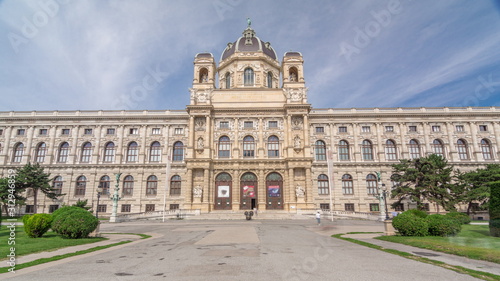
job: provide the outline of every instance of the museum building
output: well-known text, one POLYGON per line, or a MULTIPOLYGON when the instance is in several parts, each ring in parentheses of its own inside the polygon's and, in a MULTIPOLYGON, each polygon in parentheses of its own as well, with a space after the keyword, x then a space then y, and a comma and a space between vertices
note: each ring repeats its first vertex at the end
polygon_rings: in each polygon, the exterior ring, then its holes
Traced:
MULTIPOLYGON (((378 188, 382 183, 390 188, 391 165, 402 159, 412 159, 434 154, 442 155, 458 169, 468 170, 499 162, 498 145, 500 138, 500 107, 428 108, 313 108, 308 102, 302 53, 286 52, 280 62, 271 44, 260 39, 249 25, 235 42, 227 44, 217 65, 211 53, 200 53, 195 56, 193 83, 190 89, 190 103, 185 110, 60 111, 0 112, 0 176, 7 177, 9 169, 21 167, 27 163, 40 163, 53 178, 53 187, 63 195, 54 201, 39 193, 37 211, 51 213, 62 205, 71 205, 84 198, 101 213, 110 215, 113 203, 107 194, 113 193, 116 173, 121 173, 118 214, 162 211, 165 203, 166 209, 200 210, 204 213, 257 209, 264 212, 291 212, 314 209, 371 212, 379 212, 378 188), (104 189, 98 205, 97 187, 104 189)), ((21 206, 20 213, 33 213, 33 193, 28 189, 26 206, 21 206)), ((390 211, 400 211, 412 206, 409 201, 390 211)))

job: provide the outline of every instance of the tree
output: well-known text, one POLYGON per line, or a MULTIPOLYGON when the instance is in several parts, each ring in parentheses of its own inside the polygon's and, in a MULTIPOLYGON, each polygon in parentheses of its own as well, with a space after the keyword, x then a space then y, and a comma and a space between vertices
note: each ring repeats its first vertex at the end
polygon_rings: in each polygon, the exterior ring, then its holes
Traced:
POLYGON ((82 200, 78 199, 78 201, 73 205, 71 206, 74 206, 82 208, 86 210, 90 210, 92 208, 91 206, 87 206, 88 200, 89 199, 82 200))
POLYGON ((43 168, 38 163, 33 165, 29 163, 24 166, 17 169, 16 181, 19 186, 24 189, 32 188, 34 199, 34 213, 37 213, 37 204, 38 192, 40 191, 44 194, 51 199, 55 199, 65 194, 59 194, 57 189, 52 188, 51 183, 53 179, 50 178, 50 174, 45 173, 43 168))
MULTIPOLYGON (((19 185, 15 184, 15 179, 13 184, 9 184, 9 178, 0 178, 0 198, 4 212, 8 215, 8 209, 9 203, 15 203, 15 205, 20 205, 24 204, 25 198, 21 195, 24 190, 23 188, 19 187, 19 185)), ((0 217, 3 213, 0 207, 0 217)))
POLYGON ((410 160, 404 159, 400 160, 400 163, 392 165, 393 173, 391 180, 397 183, 391 194, 392 198, 398 199, 393 205, 399 205, 404 199, 410 199, 416 202, 419 209, 423 209, 425 200, 436 204, 438 213, 440 205, 446 210, 454 210, 454 201, 449 191, 449 188, 452 177, 451 176, 453 169, 443 157, 438 155, 433 154, 425 157, 410 160))
POLYGON ((490 193, 490 206, 489 211, 490 219, 489 223, 490 235, 494 237, 500 237, 500 181, 492 182, 489 183, 491 195, 490 193))

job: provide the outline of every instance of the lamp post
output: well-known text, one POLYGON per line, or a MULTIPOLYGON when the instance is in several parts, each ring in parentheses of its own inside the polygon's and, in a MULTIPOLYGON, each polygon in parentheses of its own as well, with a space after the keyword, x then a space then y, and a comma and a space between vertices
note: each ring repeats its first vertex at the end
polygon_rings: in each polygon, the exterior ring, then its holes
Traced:
POLYGON ((97 190, 97 202, 96 213, 96 217, 98 220, 99 204, 100 196, 101 196, 103 189, 101 186, 101 184, 99 184, 97 190))
POLYGON ((118 173, 114 175, 116 176, 116 181, 114 193, 111 197, 112 201, 113 199, 113 204, 112 213, 110 218, 110 222, 117 222, 117 213, 118 201, 121 199, 119 195, 119 181, 121 174, 122 173, 118 173))
POLYGON ((385 209, 385 220, 389 220, 389 217, 387 205, 387 192, 388 194, 387 188, 385 184, 382 184, 383 193, 385 209))

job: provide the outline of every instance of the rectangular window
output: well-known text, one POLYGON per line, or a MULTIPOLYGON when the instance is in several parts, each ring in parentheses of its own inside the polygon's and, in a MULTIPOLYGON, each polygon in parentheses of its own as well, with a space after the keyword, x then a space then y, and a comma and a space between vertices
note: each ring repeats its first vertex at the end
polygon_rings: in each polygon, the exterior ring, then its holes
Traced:
POLYGON ((59 208, 59 205, 50 205, 49 208, 49 213, 52 213, 59 208))
POLYGON ((372 212, 377 212, 381 211, 379 209, 379 204, 377 203, 370 203, 369 205, 371 213, 372 212))
POLYGON ((62 129, 61 132, 62 135, 69 135, 70 133, 70 129, 62 129))
POLYGON ((365 133, 369 133, 370 131, 370 126, 362 126, 362 132, 365 133))
POLYGON ((432 131, 435 132, 440 132, 441 130, 440 126, 432 126, 432 131))
POLYGON ((347 133, 347 127, 345 126, 342 126, 338 127, 339 134, 340 133, 347 133))
POLYGON ((249 129, 253 128, 253 121, 244 121, 244 128, 249 129))
POLYGON ((471 203, 471 211, 480 211, 480 208, 479 203, 471 203))
POLYGON ((146 212, 154 212, 155 210, 155 204, 146 204, 145 211, 146 212))
POLYGON ((329 211, 330 209, 330 204, 320 203, 320 209, 322 210, 329 211))
POLYGON ((385 126, 385 131, 388 132, 394 132, 394 127, 392 126, 385 126))
POLYGON ((430 204, 428 203, 424 203, 422 209, 424 211, 428 211, 426 212, 430 211, 430 204))
POLYGON ((97 207, 97 212, 101 213, 105 213, 107 210, 107 205, 103 204, 99 204, 97 207))
POLYGON ((352 203, 346 203, 345 206, 345 211, 355 211, 354 206, 354 204, 352 203))
POLYGON ((269 121, 268 126, 270 128, 277 128, 278 126, 278 122, 276 121, 269 121))
POLYGON ((324 127, 316 127, 316 133, 324 133, 324 127))
POLYGON ((122 204, 121 207, 121 211, 122 213, 127 212, 131 212, 131 205, 129 204, 122 204))
POLYGON ((17 135, 20 136, 26 135, 25 134, 25 129, 18 129, 17 131, 17 135))
POLYGON ((138 133, 138 128, 130 128, 129 130, 129 134, 132 135, 137 135, 138 133))
POLYGON ((182 135, 183 133, 183 128, 175 128, 174 130, 174 134, 177 135, 182 135))
POLYGON ((417 126, 409 126, 408 129, 409 127, 409 132, 417 132, 417 126))
POLYGON ((178 210, 179 208, 179 204, 170 204, 169 207, 170 210, 178 210))
POLYGON ((487 132, 488 130, 487 129, 487 125, 479 125, 479 131, 483 132, 487 132))
POLYGON ((152 130, 152 134, 155 135, 159 135, 161 132, 160 128, 153 128, 152 130))
POLYGON ((34 213, 34 205, 26 205, 25 212, 25 213, 29 214, 34 213))
POLYGON ((91 135, 92 133, 92 129, 88 128, 85 128, 84 130, 84 134, 87 135, 91 135))
POLYGON ((115 133, 115 129, 113 128, 108 128, 106 132, 107 135, 114 135, 115 133))
POLYGON ((464 126, 462 125, 456 125, 456 131, 459 132, 464 132, 464 126))
POLYGON ((0 136, 3 135, 3 129, 0 129, 0 136))
POLYGON ((396 205, 394 208, 395 211, 402 212, 404 211, 404 204, 401 203, 401 204, 396 205))
POLYGON ((220 121, 219 126, 220 129, 228 129, 229 127, 229 122, 227 121, 220 121))
POLYGON ((47 129, 40 129, 39 131, 39 135, 47 135, 48 131, 47 129))

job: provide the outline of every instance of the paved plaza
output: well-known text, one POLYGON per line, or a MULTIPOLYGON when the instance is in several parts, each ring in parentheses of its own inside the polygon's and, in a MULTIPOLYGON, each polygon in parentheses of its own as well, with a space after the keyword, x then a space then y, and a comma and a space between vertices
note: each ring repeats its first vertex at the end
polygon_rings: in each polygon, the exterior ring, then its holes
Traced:
POLYGON ((14 274, 10 273, 0 275, 0 279, 17 280, 269 280, 451 280, 478 280, 472 277, 439 267, 403 258, 398 256, 330 237, 331 234, 355 231, 383 231, 383 225, 378 222, 350 220, 323 221, 320 227, 312 220, 193 221, 185 220, 162 222, 144 222, 111 224, 107 223, 101 226, 101 232, 136 233, 151 233, 153 237, 112 248, 20 270, 14 274))

